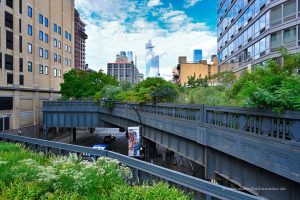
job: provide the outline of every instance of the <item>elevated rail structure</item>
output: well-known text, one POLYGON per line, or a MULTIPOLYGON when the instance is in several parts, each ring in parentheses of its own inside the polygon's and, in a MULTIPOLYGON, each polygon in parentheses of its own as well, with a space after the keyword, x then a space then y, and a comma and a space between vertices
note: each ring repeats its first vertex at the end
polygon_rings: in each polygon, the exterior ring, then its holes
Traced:
POLYGON ((209 179, 219 176, 242 188, 251 188, 249 192, 272 199, 297 199, 300 195, 300 112, 288 111, 282 114, 274 113, 268 110, 249 109, 232 107, 220 107, 200 105, 187 105, 165 104, 147 105, 116 103, 114 109, 110 110, 94 102, 44 102, 43 115, 45 130, 49 127, 85 127, 90 128, 113 125, 126 128, 130 126, 143 125, 143 136, 180 154, 202 165, 205 169, 205 178, 209 179))

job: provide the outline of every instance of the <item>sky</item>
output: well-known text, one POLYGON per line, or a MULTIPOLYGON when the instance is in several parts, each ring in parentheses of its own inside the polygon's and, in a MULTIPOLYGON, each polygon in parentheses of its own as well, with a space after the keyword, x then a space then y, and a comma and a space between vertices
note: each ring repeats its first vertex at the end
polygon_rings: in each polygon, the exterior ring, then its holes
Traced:
POLYGON ((150 38, 154 47, 154 52, 160 56, 160 72, 161 76, 168 80, 172 80, 172 70, 178 63, 178 56, 187 56, 187 61, 193 61, 193 49, 202 49, 204 59, 210 60, 210 56, 217 53, 217 38, 216 27, 217 15, 216 17, 217 4, 215 0, 75 0, 75 6, 78 10, 82 19, 86 24, 86 32, 88 36, 86 43, 86 61, 89 65, 89 67, 97 71, 101 69, 107 72, 107 63, 115 61, 115 56, 121 51, 133 51, 134 55, 137 55, 137 66, 140 72, 145 73, 145 45, 150 38))

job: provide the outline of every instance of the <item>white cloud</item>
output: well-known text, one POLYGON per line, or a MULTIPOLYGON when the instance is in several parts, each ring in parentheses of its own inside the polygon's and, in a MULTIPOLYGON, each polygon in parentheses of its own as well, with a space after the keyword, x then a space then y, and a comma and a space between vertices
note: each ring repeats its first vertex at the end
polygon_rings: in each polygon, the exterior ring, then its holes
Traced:
POLYGON ((156 6, 163 5, 162 1, 161 3, 160 0, 150 0, 147 4, 148 7, 155 7, 156 6))
POLYGON ((185 4, 184 7, 187 8, 192 7, 198 3, 199 2, 203 0, 185 0, 185 4))
POLYGON ((217 44, 216 34, 208 29, 204 23, 194 23, 183 11, 173 10, 171 8, 159 10, 160 19, 168 28, 161 28, 157 22, 150 22, 142 15, 146 10, 141 11, 140 9, 147 9, 142 6, 137 6, 125 0, 122 0, 123 5, 115 6, 112 7, 107 5, 105 9, 98 5, 89 5, 97 0, 76 0, 76 7, 80 9, 82 16, 87 24, 86 30, 88 37, 86 46, 87 62, 91 68, 97 70, 102 69, 106 72, 108 62, 113 62, 117 53, 123 50, 127 51, 131 50, 137 55, 138 61, 137 65, 140 71, 144 73, 145 69, 145 44, 150 38, 155 47, 154 50, 157 54, 162 55, 160 59, 160 72, 163 77, 170 80, 172 76, 172 68, 176 66, 178 62, 178 56, 188 56, 188 60, 192 60, 193 49, 203 49, 203 55, 205 59, 209 59, 212 54, 216 54, 217 44), (131 7, 131 13, 135 13, 136 16, 129 25, 125 21, 129 15, 124 9, 124 5, 131 7), (90 17, 92 12, 99 13, 101 9, 101 16, 98 18, 90 17), (113 19, 105 18, 110 15, 115 16, 113 19))

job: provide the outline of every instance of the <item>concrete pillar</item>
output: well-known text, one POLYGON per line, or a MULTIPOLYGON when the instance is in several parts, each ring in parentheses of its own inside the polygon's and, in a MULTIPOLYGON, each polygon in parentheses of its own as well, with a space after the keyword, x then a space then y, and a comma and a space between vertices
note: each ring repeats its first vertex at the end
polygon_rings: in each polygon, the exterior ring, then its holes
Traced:
POLYGON ((73 137, 73 142, 76 142, 76 128, 74 128, 72 129, 73 137))

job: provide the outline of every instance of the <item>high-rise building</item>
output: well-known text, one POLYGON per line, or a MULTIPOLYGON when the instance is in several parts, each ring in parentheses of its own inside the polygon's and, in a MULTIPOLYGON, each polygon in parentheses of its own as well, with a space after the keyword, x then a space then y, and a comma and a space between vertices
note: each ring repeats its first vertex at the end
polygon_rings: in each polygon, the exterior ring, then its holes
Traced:
POLYGON ((74 54, 75 61, 74 66, 79 69, 86 70, 86 61, 85 63, 86 55, 86 40, 88 37, 85 31, 85 27, 86 25, 82 20, 78 11, 75 8, 75 24, 74 26, 75 30, 75 34, 74 38, 75 42, 75 49, 74 47, 75 55, 74 54))
POLYGON ((125 51, 121 51, 120 54, 116 55, 116 61, 113 63, 108 63, 107 66, 107 74, 112 76, 116 77, 119 82, 129 82, 133 84, 138 83, 140 80, 138 74, 139 76, 139 72, 133 61, 129 61, 126 55, 126 53, 125 52, 125 56, 123 52, 125 51))
POLYGON ((158 77, 160 75, 159 72, 159 55, 155 55, 154 50, 153 52, 154 45, 153 47, 152 43, 150 39, 146 44, 145 48, 146 50, 146 78, 151 77, 158 77))
POLYGON ((128 51, 127 53, 128 61, 130 62, 134 61, 133 58, 133 52, 132 51, 128 51))
POLYGON ((203 59, 202 54, 202 49, 195 49, 193 53, 193 62, 196 63, 197 63, 203 59))
POLYGON ((281 62, 280 54, 278 51, 279 47, 284 46, 292 53, 300 51, 300 27, 299 23, 300 17, 300 0, 250 0, 252 1, 238 0, 234 1, 230 0, 218 0, 218 49, 219 71, 233 71, 239 74, 246 69, 250 69, 258 65, 264 65, 266 60, 273 58, 281 62))
POLYGON ((57 0, 45 1, 31 0, 25 1, 7 0, 5 1, 0 1, 0 100, 0 131, 12 129, 28 129, 37 125, 41 124, 42 114, 41 110, 43 101, 59 98, 60 84, 63 80, 63 74, 73 68, 74 62, 73 44, 74 38, 74 0, 57 0))

